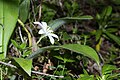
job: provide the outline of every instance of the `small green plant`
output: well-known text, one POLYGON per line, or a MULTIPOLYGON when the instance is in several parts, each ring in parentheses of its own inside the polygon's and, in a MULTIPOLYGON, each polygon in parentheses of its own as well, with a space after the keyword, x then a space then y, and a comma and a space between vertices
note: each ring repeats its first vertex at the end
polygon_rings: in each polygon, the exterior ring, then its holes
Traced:
POLYGON ((99 51, 100 50, 100 46, 102 41, 102 37, 106 38, 110 40, 111 39, 119 45, 120 45, 120 40, 119 42, 120 37, 119 37, 112 33, 114 33, 118 31, 118 26, 117 24, 115 28, 114 25, 114 23, 111 23, 115 21, 112 21, 112 8, 113 7, 109 6, 108 7, 104 9, 102 13, 100 14, 97 13, 96 18, 97 19, 95 19, 98 24, 98 28, 95 32, 96 41, 98 41, 98 44, 96 46, 96 50, 99 51))
POLYGON ((80 78, 76 79, 79 80, 110 80, 119 79, 119 76, 120 74, 118 73, 113 72, 116 70, 120 70, 115 67, 117 66, 106 64, 102 67, 101 74, 101 76, 97 75, 96 76, 92 75, 89 75, 87 71, 84 69, 84 74, 80 74, 80 78))
MULTIPOLYGON (((47 80, 115 80, 120 78, 119 69, 119 62, 114 62, 118 56, 117 60, 119 61, 119 52, 120 52, 119 48, 120 44, 119 30, 120 18, 119 20, 120 15, 119 8, 120 0, 81 0, 33 0, 1 0, 0 3, 0 61, 0 79, 3 80, 9 79, 12 80, 32 80, 30 79, 47 80), (100 57, 105 55, 101 53, 98 57, 97 51, 98 52, 102 53, 102 49, 104 45, 100 46, 104 41, 108 41, 107 44, 110 48, 108 52, 105 51, 106 56, 110 58, 103 58, 104 62, 100 61, 99 56, 100 57), (93 31, 93 35, 87 33, 93 30, 93 25, 97 26, 97 29, 93 31), (95 13, 102 9, 104 7, 105 7, 103 11, 95 15, 95 13), (96 45, 96 51, 93 49, 96 45), (96 16, 93 20, 92 16, 96 16), (98 70, 96 72, 96 66, 98 70), (97 42, 98 45, 94 44, 97 42), (97 40, 92 40, 95 38, 97 40), (102 66, 99 64, 104 64, 102 66)), ((104 53, 104 49, 103 52, 104 53)))
POLYGON ((117 66, 106 64, 105 64, 102 69, 102 75, 101 76, 97 76, 97 80, 110 80, 119 79, 120 77, 119 76, 120 74, 118 73, 113 72, 116 70, 120 70, 115 67, 117 66))
POLYGON ((12 43, 15 48, 17 48, 17 50, 20 58, 21 57, 27 57, 29 54, 30 56, 31 50, 28 50, 30 49, 26 47, 26 43, 23 43, 19 45, 15 40, 11 40, 12 43))
POLYGON ((64 5, 66 10, 67 10, 66 14, 68 15, 66 16, 72 16, 70 17, 75 16, 79 16, 83 13, 80 14, 79 8, 80 10, 79 3, 78 5, 77 1, 65 1, 64 5))

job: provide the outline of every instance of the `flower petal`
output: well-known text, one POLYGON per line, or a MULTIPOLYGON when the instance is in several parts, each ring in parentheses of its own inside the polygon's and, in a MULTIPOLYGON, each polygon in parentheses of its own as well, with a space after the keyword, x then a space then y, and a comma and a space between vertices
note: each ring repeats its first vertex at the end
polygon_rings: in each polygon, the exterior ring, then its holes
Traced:
POLYGON ((45 34, 44 30, 42 29, 40 29, 38 33, 39 34, 45 34))
POLYGON ((52 33, 54 31, 51 30, 47 30, 48 33, 52 33))
POLYGON ((50 40, 51 43, 54 44, 54 40, 52 36, 48 36, 50 40))
POLYGON ((41 24, 42 24, 44 29, 46 30, 47 28, 47 23, 45 22, 41 22, 41 24))
POLYGON ((42 40, 41 39, 45 37, 46 36, 48 36, 50 40, 51 43, 54 44, 54 39, 55 38, 57 38, 59 40, 58 36, 55 34, 54 34, 52 29, 50 28, 52 27, 47 26, 47 23, 45 22, 40 22, 42 23, 38 22, 34 22, 34 24, 38 24, 41 28, 38 33, 38 34, 42 34, 44 36, 41 36, 38 42, 42 40), (54 37, 54 38, 53 38, 53 37, 54 37))
POLYGON ((48 26, 47 31, 50 33, 54 31, 49 27, 48 26))
POLYGON ((47 35, 52 36, 58 39, 58 36, 56 34, 50 33, 47 35))
POLYGON ((38 24, 42 29, 43 27, 43 25, 39 22, 34 22, 34 24, 38 24))

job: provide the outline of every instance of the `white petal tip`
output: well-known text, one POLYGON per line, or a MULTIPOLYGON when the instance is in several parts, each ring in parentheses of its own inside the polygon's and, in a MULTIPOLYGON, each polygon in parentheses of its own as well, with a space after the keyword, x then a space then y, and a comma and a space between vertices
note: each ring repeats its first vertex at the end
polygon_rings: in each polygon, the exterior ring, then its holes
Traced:
POLYGON ((41 22, 32 22, 35 24, 39 24, 41 22))
POLYGON ((58 40, 59 42, 59 37, 58 40))

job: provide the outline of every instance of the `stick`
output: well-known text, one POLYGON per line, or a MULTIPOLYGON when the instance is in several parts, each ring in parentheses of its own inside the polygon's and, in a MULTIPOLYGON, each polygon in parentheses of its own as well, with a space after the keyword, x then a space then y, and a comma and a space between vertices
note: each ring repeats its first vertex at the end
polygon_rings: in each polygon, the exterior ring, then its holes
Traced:
POLYGON ((58 78, 56 77, 60 78, 64 78, 64 76, 60 76, 52 75, 40 72, 36 71, 32 71, 32 73, 42 75, 53 77, 54 77, 58 78))
MULTIPOLYGON (((32 73, 41 75, 53 77, 60 78, 64 78, 64 76, 59 76, 48 74, 41 72, 36 71, 32 71, 32 73)), ((10 67, 13 68, 17 69, 17 67, 9 63, 7 63, 0 61, 0 64, 2 64, 10 67)))
POLYGON ((9 63, 7 63, 0 61, 0 65, 1 64, 14 68, 17 69, 17 67, 9 63))

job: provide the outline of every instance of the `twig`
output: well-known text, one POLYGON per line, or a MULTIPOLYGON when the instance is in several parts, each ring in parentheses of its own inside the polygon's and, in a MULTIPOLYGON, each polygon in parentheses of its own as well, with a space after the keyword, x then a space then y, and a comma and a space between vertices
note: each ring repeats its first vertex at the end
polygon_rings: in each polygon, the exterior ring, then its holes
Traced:
POLYGON ((32 9, 33 16, 36 22, 36 18, 35 15, 36 17, 35 13, 33 0, 29 0, 31 1, 32 9))
MULTIPOLYGON (((53 77, 60 78, 64 78, 64 76, 59 76, 48 74, 36 71, 32 71, 32 73, 41 75, 53 77)), ((7 63, 0 61, 0 64, 2 64, 10 67, 13 68, 17 69, 17 67, 9 63, 7 63)))
POLYGON ((24 43, 23 37, 22 36, 21 29, 22 28, 18 27, 19 31, 19 33, 22 43, 24 43))
POLYGON ((36 71, 32 71, 32 73, 42 75, 53 77, 60 78, 64 78, 64 76, 60 76, 52 75, 40 72, 36 71))
POLYGON ((17 69, 17 67, 9 63, 7 63, 0 61, 0 65, 1 64, 14 68, 17 69))
POLYGON ((41 8, 42 2, 42 0, 39 6, 39 11, 38 22, 40 20, 41 16, 41 10, 42 6, 41 8))
POLYGON ((31 39, 31 35, 23 23, 20 19, 18 19, 18 23, 23 27, 26 32, 28 36, 29 44, 29 46, 30 48, 32 43, 31 39))

